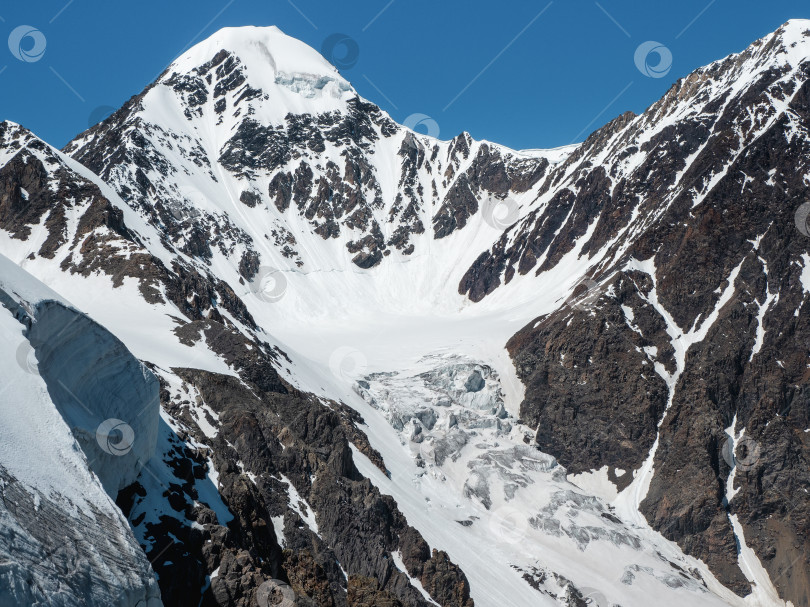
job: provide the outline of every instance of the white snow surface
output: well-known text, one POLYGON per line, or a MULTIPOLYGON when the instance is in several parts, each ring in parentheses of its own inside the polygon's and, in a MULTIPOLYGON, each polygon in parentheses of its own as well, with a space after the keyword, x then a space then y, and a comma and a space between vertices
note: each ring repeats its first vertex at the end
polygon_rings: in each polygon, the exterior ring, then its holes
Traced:
MULTIPOLYGON (((746 604, 755 607, 762 607, 770 605, 784 605, 792 607, 792 602, 782 602, 767 572, 762 565, 755 552, 747 546, 743 528, 736 514, 728 514, 738 547, 738 563, 743 573, 752 586, 752 593, 745 598, 746 604)), ((729 443, 728 452, 732 461, 731 468, 726 485, 726 503, 730 502, 739 490, 734 488, 734 481, 737 470, 737 463, 734 456, 739 442, 745 435, 745 427, 736 432, 737 420, 735 415, 732 425, 725 430, 729 443)))
MULTIPOLYGON (((23 335, 24 326, 15 319, 7 309, 0 307, 0 319, 4 348, 0 349, 2 381, 0 404, 0 465, 22 483, 41 492, 44 496, 61 501, 70 509, 88 510, 88 501, 101 504, 110 503, 66 423, 51 400, 44 380, 35 372, 36 358, 28 341, 23 335), (22 358, 32 366, 24 368, 19 364, 16 355, 19 351, 26 355, 22 358)), ((30 296, 34 291, 47 292, 29 278, 26 285, 14 280, 19 289, 30 296)), ((4 272, 0 290, 7 288, 6 260, 0 256, 0 264, 4 272)))
POLYGON ((352 87, 328 61, 306 44, 285 34, 275 26, 262 27, 244 26, 223 28, 185 53, 169 67, 169 71, 188 72, 201 65, 223 49, 229 51, 240 59, 246 67, 249 80, 254 87, 273 92, 274 97, 269 105, 277 111, 266 116, 275 122, 281 122, 288 112, 299 113, 323 112, 345 108, 345 100, 354 96, 352 87))

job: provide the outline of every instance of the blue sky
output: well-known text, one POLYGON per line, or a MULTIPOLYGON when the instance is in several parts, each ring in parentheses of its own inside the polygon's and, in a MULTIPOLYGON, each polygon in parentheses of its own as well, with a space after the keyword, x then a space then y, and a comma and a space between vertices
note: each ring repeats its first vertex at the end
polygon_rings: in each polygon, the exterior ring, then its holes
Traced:
MULTIPOLYGON (((351 2, 308 0, 147 0, 127 4, 97 0, 40 0, 0 5, 0 39, 31 31, 17 29, 23 25, 40 30, 45 52, 22 62, 5 43, 0 46, 0 118, 19 122, 56 146, 62 146, 110 107, 117 107, 148 85, 184 49, 224 26, 273 24, 318 49, 334 34, 345 34, 358 51, 355 64, 340 71, 363 96, 378 104, 400 123, 417 112, 434 118, 443 140, 466 130, 478 139, 487 139, 517 148, 555 147, 577 141, 625 110, 640 112, 662 95, 673 82, 695 68, 743 48, 791 18, 810 18, 807 0, 748 2, 728 0, 689 0, 648 2, 601 0, 500 0, 496 2, 441 0, 355 0, 351 2)), ((33 37, 23 39, 23 50, 38 53, 33 37)))

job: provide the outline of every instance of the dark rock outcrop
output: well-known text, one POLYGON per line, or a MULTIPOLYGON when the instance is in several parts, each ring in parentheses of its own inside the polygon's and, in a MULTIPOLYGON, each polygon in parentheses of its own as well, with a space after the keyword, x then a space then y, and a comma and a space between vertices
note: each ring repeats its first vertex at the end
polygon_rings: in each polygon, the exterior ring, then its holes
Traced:
POLYGON ((530 324, 511 339, 508 346, 527 391, 520 415, 537 429, 537 443, 573 472, 608 466, 611 477, 620 489, 632 480, 615 472, 636 469, 653 452, 654 475, 640 508, 654 528, 709 565, 721 581, 742 596, 751 590, 737 563, 737 541, 729 517, 739 517, 747 545, 753 548, 782 596, 800 605, 807 602, 810 590, 809 544, 810 500, 797 488, 807 486, 810 443, 805 437, 810 415, 807 362, 810 351, 808 296, 800 274, 806 271, 810 239, 795 228, 794 213, 810 194, 804 175, 810 170, 810 61, 777 68, 782 42, 779 31, 740 54, 697 71, 677 84, 642 116, 623 115, 595 133, 542 184, 551 198, 475 261, 459 288, 477 301, 518 273, 543 275, 591 229, 580 255, 600 254, 586 295, 576 294, 566 306, 530 324), (723 452, 734 420, 736 434, 744 429, 752 455, 738 447, 734 487, 739 491, 727 504, 725 488, 733 459, 723 452), (745 90, 733 95, 725 85, 739 71, 774 60, 774 68, 761 69, 745 90), (681 104, 692 103, 696 112, 659 129, 655 123, 681 104), (636 260, 647 260, 652 274, 635 269, 636 260), (607 161, 596 167, 593 155, 607 152, 607 161), (628 157, 635 156, 632 173, 624 171, 628 157), (632 232, 632 240, 615 237, 632 232))

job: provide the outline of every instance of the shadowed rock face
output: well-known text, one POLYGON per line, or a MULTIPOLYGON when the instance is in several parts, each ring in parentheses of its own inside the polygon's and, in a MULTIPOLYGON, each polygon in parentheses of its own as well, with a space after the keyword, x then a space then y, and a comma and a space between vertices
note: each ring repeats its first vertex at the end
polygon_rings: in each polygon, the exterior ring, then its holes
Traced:
POLYGON ((633 470, 641 466, 654 442, 657 424, 666 406, 668 396, 666 383, 656 372, 644 349, 658 347, 660 359, 666 361, 667 352, 663 322, 652 311, 643 307, 637 288, 649 287, 649 280, 638 272, 618 277, 611 283, 617 298, 600 298, 596 314, 566 306, 543 320, 534 328, 526 328, 513 337, 508 344, 519 376, 526 386, 526 397, 521 408, 521 415, 527 425, 536 428, 536 440, 542 450, 555 455, 571 474, 575 474, 607 465, 611 469, 633 470), (627 327, 622 305, 635 304, 635 322, 646 329, 641 334, 627 327))
MULTIPOLYGON (((228 523, 217 519, 209 509, 186 506, 185 520, 163 518, 159 524, 145 523, 144 535, 160 538, 175 536, 183 539, 182 545, 161 553, 159 543, 148 553, 159 576, 164 600, 177 605, 197 605, 199 598, 188 591, 205 585, 207 573, 218 571, 203 594, 204 604, 249 606, 260 584, 269 578, 286 580, 305 605, 353 605, 346 597, 375 597, 396 604, 428 605, 419 593, 394 566, 390 554, 401 550, 408 570, 442 605, 472 606, 467 579, 442 551, 431 551, 417 531, 410 527, 391 497, 383 495, 355 469, 347 436, 381 463, 381 459, 359 440, 356 415, 342 414, 336 402, 329 408, 307 395, 287 387, 284 393, 263 390, 232 378, 186 368, 173 371, 220 419, 215 439, 200 432, 184 401, 163 390, 163 406, 177 421, 210 446, 211 460, 218 473, 218 491, 233 517, 228 523), (317 523, 316 529, 304 519, 311 516, 317 523), (349 573, 348 588, 343 570, 349 573), (279 538, 273 525, 284 535, 279 538)), ((170 434, 170 449, 164 460, 169 463, 180 492, 193 499, 177 498, 178 503, 189 503, 200 494, 197 466, 206 464, 184 445, 189 438, 170 434)), ((131 521, 139 528, 137 504, 147 497, 142 487, 133 486, 124 502, 131 521)))

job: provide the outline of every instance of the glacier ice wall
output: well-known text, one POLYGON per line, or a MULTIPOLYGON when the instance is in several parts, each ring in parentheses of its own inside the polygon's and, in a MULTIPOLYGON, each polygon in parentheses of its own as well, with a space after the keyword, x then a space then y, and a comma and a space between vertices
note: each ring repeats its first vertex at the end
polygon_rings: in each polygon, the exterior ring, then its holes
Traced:
POLYGON ((36 304, 33 322, 27 336, 35 352, 40 374, 48 387, 49 394, 78 441, 108 494, 115 498, 118 491, 134 482, 141 468, 155 453, 159 419, 159 383, 155 376, 127 350, 122 342, 87 316, 54 300, 36 304))
MULTIPOLYGON (((0 255, 0 607, 44 605, 66 607, 78 605, 128 607, 161 607, 160 591, 150 565, 113 497, 155 446, 158 416, 155 378, 108 332, 72 307, 5 258, 0 255), (130 449, 118 456, 103 449, 97 435, 97 419, 108 420, 108 416, 129 420, 135 430, 130 449)), ((124 434, 107 433, 112 445, 121 446, 124 434)))

